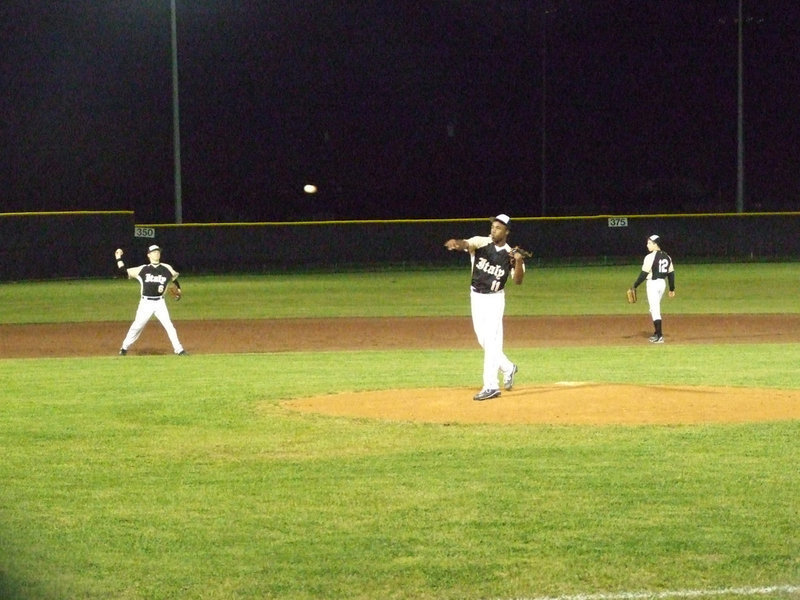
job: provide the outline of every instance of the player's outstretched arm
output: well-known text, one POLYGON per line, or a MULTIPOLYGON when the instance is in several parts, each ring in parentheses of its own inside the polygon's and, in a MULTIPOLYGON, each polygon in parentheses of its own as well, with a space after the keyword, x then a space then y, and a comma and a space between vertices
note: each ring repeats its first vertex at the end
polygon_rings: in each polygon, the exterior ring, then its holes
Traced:
POLYGON ((444 246, 449 250, 454 251, 464 251, 468 250, 469 246, 467 241, 463 239, 450 239, 445 242, 444 246))
POLYGON ((123 250, 119 248, 115 250, 115 255, 117 270, 117 274, 119 277, 134 278, 136 277, 141 269, 141 267, 130 268, 126 268, 125 264, 122 258, 124 253, 123 254, 123 250))
POLYGON ((128 274, 125 265, 124 261, 122 259, 124 253, 121 248, 116 249, 114 254, 116 263, 118 277, 128 277, 128 274))

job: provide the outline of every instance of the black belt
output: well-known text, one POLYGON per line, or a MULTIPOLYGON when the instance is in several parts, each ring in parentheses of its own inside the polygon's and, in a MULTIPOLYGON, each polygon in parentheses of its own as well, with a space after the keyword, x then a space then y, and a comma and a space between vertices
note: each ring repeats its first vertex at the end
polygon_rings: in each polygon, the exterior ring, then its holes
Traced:
POLYGON ((163 297, 159 296, 155 297, 149 296, 142 296, 142 299, 156 301, 156 300, 160 300, 163 297))

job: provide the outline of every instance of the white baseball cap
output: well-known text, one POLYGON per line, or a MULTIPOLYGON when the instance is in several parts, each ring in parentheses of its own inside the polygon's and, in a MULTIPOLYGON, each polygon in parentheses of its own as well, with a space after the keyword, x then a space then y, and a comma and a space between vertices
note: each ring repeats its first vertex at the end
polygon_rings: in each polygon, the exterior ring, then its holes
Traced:
POLYGON ((148 247, 147 254, 154 251, 161 251, 161 248, 157 245, 152 245, 148 247))
POLYGON ((494 221, 498 221, 502 223, 507 227, 509 226, 510 222, 510 218, 508 215, 504 214, 500 214, 498 215, 491 220, 494 221))

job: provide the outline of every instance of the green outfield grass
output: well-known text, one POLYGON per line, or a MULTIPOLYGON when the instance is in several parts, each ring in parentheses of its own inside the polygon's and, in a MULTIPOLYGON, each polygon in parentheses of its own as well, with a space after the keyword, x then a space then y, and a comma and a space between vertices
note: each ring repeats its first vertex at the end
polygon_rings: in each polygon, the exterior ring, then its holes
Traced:
MULTIPOLYGON (((793 598, 800 594, 800 443, 800 422, 727 425, 622 427, 443 425, 327 417, 289 412, 280 401, 301 396, 368 389, 473 386, 482 356, 477 348, 469 351, 338 352, 76 358, 0 360, 0 599, 36 599, 448 599, 576 598, 606 600, 652 597, 793 598)), ((177 319, 379 315, 467 315, 466 270, 185 279, 187 299, 171 309, 177 319)), ((670 345, 659 347, 514 348, 514 358, 523 366, 517 386, 577 379, 626 383, 664 383, 800 389, 800 344, 670 345)), ((797 312, 797 264, 679 266, 679 296, 666 306, 673 313, 797 312)), ((0 284, 2 323, 132 319, 137 284, 123 281, 0 284)), ((526 285, 509 293, 509 314, 608 314, 629 312, 622 295, 639 267, 532 270, 526 285)))
MULTIPOLYGON (((466 257, 454 257, 461 267, 444 270, 391 271, 326 274, 279 274, 268 276, 221 276, 181 277, 185 298, 178 304, 170 304, 174 319, 227 319, 360 316, 439 316, 468 314, 469 265, 466 257)), ((665 300, 665 313, 703 314, 724 313, 797 313, 800 309, 797 290, 800 280, 800 263, 766 263, 734 265, 678 264, 676 276, 678 295, 674 300, 665 300)), ((507 315, 554 315, 619 314, 646 311, 646 305, 628 307, 623 294, 639 273, 639 264, 626 266, 529 269, 523 286, 509 285, 507 315)), ((131 280, 93 280, 0 284, 1 323, 43 322, 124 321, 131 319, 137 302, 138 283, 131 280)))

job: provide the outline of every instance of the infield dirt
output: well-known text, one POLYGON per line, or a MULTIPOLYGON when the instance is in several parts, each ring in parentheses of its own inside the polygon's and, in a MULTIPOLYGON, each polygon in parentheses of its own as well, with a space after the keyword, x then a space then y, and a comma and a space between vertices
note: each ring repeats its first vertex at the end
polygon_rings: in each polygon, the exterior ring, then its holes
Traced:
MULTIPOLYGON (((411 317, 407 318, 360 318, 174 321, 183 344, 191 354, 254 352, 419 349, 475 349, 477 345, 469 317, 429 318, 411 317)), ((506 317, 504 321, 506 348, 560 346, 610 346, 646 344, 652 328, 647 315, 552 317, 506 317)), ((58 357, 115 355, 130 322, 83 322, 51 324, 0 324, 0 358, 60 356, 58 357)), ((800 315, 676 315, 664 317, 664 330, 667 343, 694 344, 800 342, 800 315)), ((169 354, 171 349, 164 330, 157 321, 152 319, 129 354, 169 354)))

